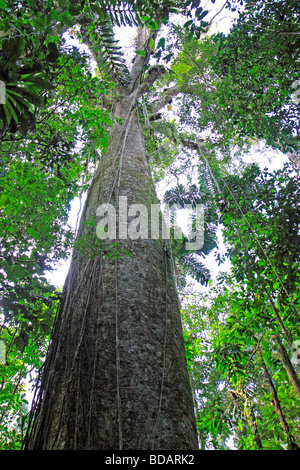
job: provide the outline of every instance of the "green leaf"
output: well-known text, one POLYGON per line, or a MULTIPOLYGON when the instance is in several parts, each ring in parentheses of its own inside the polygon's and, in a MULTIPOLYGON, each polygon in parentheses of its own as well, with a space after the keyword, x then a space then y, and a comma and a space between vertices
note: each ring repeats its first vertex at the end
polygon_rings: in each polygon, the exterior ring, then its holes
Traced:
POLYGON ((33 238, 38 239, 39 235, 38 235, 37 231, 30 227, 28 228, 28 232, 33 238))
POLYGON ((197 17, 198 21, 202 20, 209 12, 210 11, 205 10, 207 11, 203 11, 203 13, 199 16, 197 17))
POLYGON ((7 100, 6 103, 6 105, 10 113, 12 118, 13 118, 16 123, 18 123, 18 117, 14 109, 9 100, 7 100))
POLYGON ((55 87, 56 86, 50 83, 46 80, 38 76, 31 76, 27 77, 28 81, 24 82, 25 83, 29 85, 34 85, 41 89, 49 90, 53 90, 55 87))
POLYGON ((18 97, 21 97, 21 94, 16 92, 15 91, 10 89, 6 87, 6 94, 9 95, 11 94, 18 97))
POLYGON ((156 31, 154 30, 158 30, 158 23, 154 20, 152 20, 148 22, 148 26, 150 26, 151 30, 156 31))
POLYGON ((146 56, 146 52, 142 50, 136 50, 136 54, 137 54, 144 57, 146 56))
POLYGON ((165 38, 163 37, 161 38, 160 38, 158 42, 157 47, 159 49, 165 50, 165 38))
POLYGON ((189 20, 185 23, 184 23, 183 27, 186 28, 188 28, 193 22, 193 20, 189 20))

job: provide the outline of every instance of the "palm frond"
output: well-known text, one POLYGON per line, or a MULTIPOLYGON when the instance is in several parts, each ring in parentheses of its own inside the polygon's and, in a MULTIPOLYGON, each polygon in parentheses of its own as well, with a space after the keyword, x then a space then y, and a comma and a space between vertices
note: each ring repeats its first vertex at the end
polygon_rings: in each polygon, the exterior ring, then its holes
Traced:
POLYGON ((181 258, 178 262, 182 268, 183 272, 187 275, 189 275, 198 282, 203 285, 207 285, 207 284, 211 277, 209 269, 201 262, 198 256, 194 253, 190 253, 181 258))
POLYGON ((102 17, 104 18, 97 20, 97 24, 89 26, 88 31, 89 29, 88 39, 89 45, 94 54, 99 70, 110 74, 124 85, 128 83, 129 79, 129 71, 126 64, 121 47, 119 46, 114 34, 113 27, 110 19, 102 17))
POLYGON ((149 16, 153 19, 161 21, 165 21, 171 13, 175 13, 178 12, 178 7, 181 8, 181 3, 177 0, 164 0, 163 2, 160 0, 129 0, 125 1, 121 0, 102 0, 98 3, 100 7, 111 20, 113 25, 120 26, 127 26, 125 25, 133 26, 142 25, 144 16, 149 16))
POLYGON ((185 204, 190 204, 194 209, 197 204, 203 204, 205 205, 210 193, 204 186, 199 188, 195 185, 193 185, 188 188, 184 187, 181 183, 174 188, 165 192, 164 198, 164 202, 168 204, 179 204, 183 209, 185 204))
MULTIPOLYGON (((199 186, 193 185, 188 188, 181 184, 165 193, 164 201, 170 205, 177 204, 183 208, 188 204, 194 209, 200 204, 204 205, 204 232, 203 245, 199 250, 192 251, 186 246, 187 239, 176 240, 171 236, 171 247, 173 255, 177 262, 180 266, 182 275, 189 275, 201 284, 206 285, 210 278, 210 270, 200 261, 218 246, 217 228, 218 218, 216 208, 212 201, 211 191, 209 187, 207 179, 209 175, 204 173, 201 181, 199 181, 199 186)), ((190 216, 189 225, 188 229, 189 233, 196 233, 199 228, 197 225, 198 221, 196 211, 192 210, 190 216)))
POLYGON ((128 2, 117 0, 103 0, 91 5, 93 12, 97 14, 100 19, 105 17, 110 20, 112 26, 119 26, 117 27, 126 26, 137 26, 140 21, 140 17, 137 9, 134 1, 128 2))

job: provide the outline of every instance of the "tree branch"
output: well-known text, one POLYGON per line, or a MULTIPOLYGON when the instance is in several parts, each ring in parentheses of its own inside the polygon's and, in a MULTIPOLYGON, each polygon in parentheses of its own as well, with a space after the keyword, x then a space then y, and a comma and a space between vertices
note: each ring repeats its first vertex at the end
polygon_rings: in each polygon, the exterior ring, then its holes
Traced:
POLYGON ((165 90, 157 100, 153 102, 150 106, 149 112, 150 118, 157 113, 177 95, 181 92, 180 91, 178 85, 169 88, 165 90))
POLYGON ((155 82, 158 79, 164 74, 165 70, 166 69, 162 66, 155 66, 150 69, 148 74, 143 83, 139 86, 137 94, 140 96, 149 90, 149 89, 155 82))
POLYGON ((145 26, 138 31, 137 42, 137 50, 141 50, 145 52, 145 55, 136 54, 134 59, 132 68, 130 72, 130 76, 129 93, 131 93, 135 90, 139 80, 141 84, 143 74, 148 63, 150 58, 151 52, 150 46, 151 40, 155 41, 158 31, 151 31, 150 35, 149 32, 146 26, 145 26))

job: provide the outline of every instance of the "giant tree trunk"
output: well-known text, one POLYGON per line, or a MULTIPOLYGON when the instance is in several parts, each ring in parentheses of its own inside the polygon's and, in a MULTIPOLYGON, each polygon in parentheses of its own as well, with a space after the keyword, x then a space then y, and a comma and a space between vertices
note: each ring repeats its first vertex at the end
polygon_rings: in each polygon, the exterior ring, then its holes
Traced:
MULTIPOLYGON (((149 233, 149 239, 121 239, 119 247, 132 255, 122 254, 118 261, 101 253, 88 254, 86 249, 75 248, 45 366, 31 430, 25 441, 24 449, 176 449, 198 449, 192 397, 186 363, 179 304, 166 239, 152 239, 149 233)), ((129 206, 134 203, 144 204, 150 213, 151 204, 158 203, 145 154, 143 138, 133 102, 130 97, 124 95, 118 104, 116 114, 123 119, 123 124, 116 124, 112 130, 109 148, 102 158, 88 193, 78 236, 82 237, 86 230, 83 223, 96 216, 97 207, 103 203, 117 204, 120 196, 127 196, 129 206)))

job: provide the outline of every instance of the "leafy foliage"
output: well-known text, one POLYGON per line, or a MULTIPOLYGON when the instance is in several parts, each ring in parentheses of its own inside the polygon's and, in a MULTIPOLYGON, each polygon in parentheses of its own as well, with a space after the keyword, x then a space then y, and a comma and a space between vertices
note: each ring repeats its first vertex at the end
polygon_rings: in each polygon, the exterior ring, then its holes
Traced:
POLYGON ((226 119, 233 122, 242 136, 254 136, 260 139, 265 139, 267 144, 286 152, 299 152, 299 103, 292 101, 293 84, 299 77, 299 59, 300 55, 299 28, 299 13, 298 2, 281 0, 277 2, 247 2, 244 10, 239 17, 228 36, 221 34, 215 36, 214 40, 218 47, 217 53, 210 58, 212 66, 221 79, 218 89, 218 100, 220 104, 226 111, 226 119))
POLYGON ((174 190, 170 190, 165 193, 164 201, 170 205, 176 204, 184 209, 186 204, 190 206, 193 211, 191 217, 191 229, 194 234, 196 231, 196 211, 197 205, 202 205, 204 209, 204 242, 202 247, 196 251, 191 251, 186 245, 188 239, 185 237, 181 240, 172 239, 171 245, 176 261, 181 269, 181 286, 185 286, 185 276, 189 275, 202 284, 206 286, 210 278, 210 274, 209 270, 201 260, 215 248, 217 247, 216 226, 217 217, 216 212, 216 208, 211 207, 207 204, 211 195, 210 191, 207 189, 207 185, 202 181, 203 187, 191 186, 188 190, 181 185, 177 186, 174 190))
MULTIPOLYGON (((42 364, 60 297, 60 291, 48 282, 46 275, 61 259, 67 259, 73 246, 74 231, 66 224, 71 201, 85 192, 100 154, 108 145, 108 132, 113 122, 110 110, 116 82, 127 87, 130 71, 113 33, 113 27, 146 25, 151 33, 151 60, 165 63, 165 73, 137 104, 145 132, 147 152, 156 183, 165 175, 172 175, 178 184, 165 194, 165 203, 206 205, 204 246, 195 253, 185 249, 185 240, 170 240, 179 288, 184 288, 188 274, 208 288, 206 295, 185 306, 183 314, 187 361, 195 393, 199 439, 202 448, 228 449, 230 438, 239 449, 282 449, 300 442, 299 399, 276 349, 276 335, 280 339, 288 355, 293 353, 291 342, 299 336, 299 177, 291 165, 273 174, 251 166, 240 176, 235 165, 231 174, 225 162, 232 163, 236 146, 239 152, 253 135, 287 152, 299 150, 299 105, 291 101, 292 85, 299 76, 299 14, 296 1, 260 2, 248 1, 230 35, 198 40, 210 25, 206 20, 208 12, 199 1, 120 1, 74 2, 50 1, 0 1, 1 21, 0 79, 5 83, 6 101, 0 108, 1 141, 0 209, 1 213, 0 248, 1 339, 6 345, 5 364, 1 364, 0 445, 2 449, 19 449, 28 411, 24 385, 26 379, 34 380, 42 364), (203 261, 208 254, 217 249, 217 230, 219 223, 219 208, 232 267, 230 276, 222 275, 213 287, 209 270, 203 261), (100 70, 94 77, 90 69, 90 56, 78 48, 67 44, 64 32, 89 45, 100 70), (170 26, 170 37, 156 36, 160 24, 168 24, 171 14, 184 14, 184 27, 170 26), (165 109, 151 115, 152 104, 175 89, 174 96, 166 101, 171 118, 165 109), (187 176, 188 169, 196 168, 196 180, 187 176), (179 183, 184 174, 187 184, 179 183), (270 387, 269 376, 276 392, 270 387)), ((77 242, 85 257, 103 254, 103 244, 96 245, 88 230, 77 242)), ((104 254, 117 259, 123 254, 116 243, 104 254)), ((226 4, 233 10, 243 2, 230 1, 226 4)), ((145 57, 146 51, 138 51, 138 55, 145 57)), ((293 364, 297 374, 300 366, 293 364)))
MULTIPOLYGON (((293 355, 292 340, 299 337, 298 313, 299 309, 299 263, 298 176, 291 165, 286 165, 283 170, 271 173, 266 170, 262 172, 254 165, 246 169, 242 176, 231 176, 223 180, 223 192, 222 221, 232 267, 231 272, 220 276, 210 288, 208 300, 198 298, 185 309, 185 320, 188 333, 188 353, 193 346, 198 351, 190 360, 190 364, 198 406, 198 425, 207 449, 211 446, 216 449, 226 448, 227 439, 231 438, 238 449, 265 449, 296 448, 299 443, 299 427, 296 417, 299 406, 299 396, 283 362, 277 352, 276 337, 280 337, 289 357, 293 355), (202 401, 203 375, 209 378, 205 386, 204 396, 209 397, 213 386, 212 400, 202 401), (216 421, 210 420, 213 413, 216 421), (217 382, 213 375, 217 371, 217 382), (202 322, 202 329, 197 325, 202 322)), ((299 373, 299 365, 296 361, 293 365, 295 373, 299 373)))
POLYGON ((298 314, 295 304, 298 300, 297 288, 299 281, 299 229, 300 215, 298 209, 299 205, 298 176, 291 165, 286 164, 283 169, 270 174, 267 170, 261 173, 255 165, 246 170, 242 178, 236 177, 230 177, 225 183, 224 193, 225 197, 222 222, 227 226, 225 238, 233 246, 229 249, 231 258, 234 262, 235 275, 238 281, 247 282, 250 289, 258 295, 269 294, 272 298, 277 300, 281 306, 285 308, 285 317, 290 316, 296 321, 298 314))

